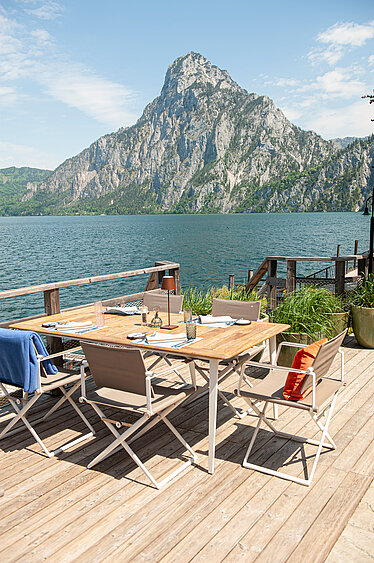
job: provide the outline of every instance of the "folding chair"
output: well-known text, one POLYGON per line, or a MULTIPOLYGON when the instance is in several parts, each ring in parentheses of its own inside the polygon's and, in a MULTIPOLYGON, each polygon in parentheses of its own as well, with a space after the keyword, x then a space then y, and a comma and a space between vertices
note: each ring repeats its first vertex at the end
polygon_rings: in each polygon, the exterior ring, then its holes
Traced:
MULTIPOLYGON (((64 351, 49 356, 38 334, 32 332, 0 329, 0 387, 4 395, 15 411, 15 415, 0 433, 0 439, 18 432, 21 429, 12 429, 18 422, 22 422, 42 448, 48 457, 52 457, 90 437, 95 433, 93 428, 72 398, 73 393, 81 386, 81 373, 63 368, 57 369, 51 359, 64 355, 64 351), (49 451, 33 427, 37 423, 44 420, 58 409, 65 401, 69 402, 88 428, 90 432, 60 447, 53 451, 49 451), (26 415, 39 398, 45 393, 59 388, 62 396, 44 416, 31 424, 26 415), (6 389, 5 384, 22 389, 22 399, 17 399, 6 389), (64 386, 70 386, 67 390, 64 386)), ((69 351, 81 350, 79 347, 69 351)))
MULTIPOLYGON (((151 371, 162 361, 166 362, 168 366, 170 366, 175 374, 180 378, 184 385, 188 385, 185 379, 180 372, 178 368, 186 364, 185 359, 175 358, 173 363, 166 353, 157 352, 148 352, 143 356, 146 358, 153 356, 157 356, 154 362, 147 367, 151 371), (176 361, 179 361, 178 365, 174 365, 176 361)), ((147 306, 149 311, 153 311, 157 307, 162 312, 167 312, 168 308, 168 298, 166 294, 154 291, 145 292, 143 296, 143 305, 147 306)), ((170 313, 178 313, 182 310, 184 295, 170 295, 170 313)))
POLYGON ((147 476, 155 487, 159 489, 195 461, 198 457, 177 430, 166 417, 196 389, 195 380, 190 388, 176 389, 152 384, 152 379, 157 376, 146 369, 142 352, 136 349, 121 348, 81 342, 92 375, 97 386, 96 390, 86 394, 85 385, 85 366, 81 366, 82 380, 82 394, 81 401, 90 404, 116 439, 89 463, 88 468, 91 468, 108 456, 112 455, 122 447, 147 476), (155 426, 160 420, 164 423, 188 451, 192 456, 169 475, 159 482, 155 479, 129 445, 133 441, 155 426), (119 410, 124 416, 126 412, 140 417, 133 425, 106 417, 100 407, 110 407, 119 410), (121 427, 129 427, 120 433, 121 427))
MULTIPOLYGON (((232 300, 213 298, 212 307, 212 317, 218 316, 228 315, 235 319, 242 318, 251 321, 259 321, 261 305, 261 301, 248 301, 232 300)), ((245 368, 248 361, 265 349, 265 343, 262 343, 244 352, 237 357, 227 363, 226 367, 219 373, 218 386, 235 372, 251 387, 252 384, 245 374, 245 368)), ((232 410, 234 414, 240 418, 245 417, 252 409, 241 411, 234 406, 225 394, 225 393, 218 388, 218 393, 220 397, 228 407, 232 410)), ((207 368, 195 364, 195 368, 207 382, 207 386, 201 387, 201 392, 206 391, 209 384, 209 378, 206 372, 207 368)))
MULTIPOLYGON (((336 446, 328 432, 328 428, 333 412, 337 396, 344 380, 344 354, 340 347, 346 335, 346 330, 321 346, 315 358, 311 367, 304 371, 293 368, 277 366, 270 366, 270 370, 265 379, 255 386, 250 391, 236 390, 236 394, 244 398, 257 414, 259 418, 257 425, 245 455, 243 463, 244 467, 282 478, 307 486, 311 484, 320 455, 323 447, 334 450, 336 446), (277 436, 290 439, 298 442, 311 444, 317 446, 317 452, 308 478, 304 479, 248 462, 249 457, 253 447, 262 422, 277 436), (266 410, 269 404, 275 404, 308 412, 322 434, 320 440, 316 440, 296 435, 278 431, 266 416, 266 410), (286 376, 290 371, 305 375, 301 388, 301 394, 312 386, 311 392, 298 401, 284 400, 283 393, 286 376), (326 376, 335 357, 339 351, 341 358, 341 374, 340 379, 334 379, 326 376), (258 407, 257 401, 265 402, 261 411, 258 407), (325 424, 321 422, 322 416, 326 416, 325 424)), ((269 367, 269 364, 254 362, 248 364, 259 367, 269 367)), ((301 349, 304 345, 295 345, 301 349)))

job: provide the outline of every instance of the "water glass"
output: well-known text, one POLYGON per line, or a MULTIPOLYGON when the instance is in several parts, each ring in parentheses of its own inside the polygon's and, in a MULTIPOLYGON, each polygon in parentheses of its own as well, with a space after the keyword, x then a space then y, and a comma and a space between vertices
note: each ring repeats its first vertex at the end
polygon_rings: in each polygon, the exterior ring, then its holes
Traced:
POLYGON ((185 323, 192 320, 192 311, 188 309, 185 309, 183 313, 184 315, 184 321, 185 323))
POLYGON ((191 320, 190 320, 186 322, 186 334, 187 340, 195 339, 196 337, 196 333, 197 327, 196 323, 191 320))
POLYGON ((100 328, 105 326, 105 319, 103 311, 102 303, 103 302, 99 301, 94 303, 95 320, 96 326, 100 328))
POLYGON ((147 319, 148 307, 143 305, 140 310, 141 312, 141 324, 144 326, 148 325, 147 324, 147 319))

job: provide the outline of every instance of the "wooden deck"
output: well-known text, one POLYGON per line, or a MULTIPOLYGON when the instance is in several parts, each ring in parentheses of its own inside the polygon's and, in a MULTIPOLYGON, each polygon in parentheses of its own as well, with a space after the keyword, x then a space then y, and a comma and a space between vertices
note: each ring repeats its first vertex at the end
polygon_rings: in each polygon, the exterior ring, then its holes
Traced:
MULTIPOLYGON (((187 407, 178 408, 170 418, 198 453, 198 465, 190 468, 159 492, 150 487, 146 477, 124 453, 119 452, 91 470, 85 469, 88 463, 112 438, 87 405, 84 409, 97 430, 96 437, 55 458, 45 458, 26 430, 1 441, 0 477, 4 495, 0 500, 0 560, 34 562, 50 559, 54 562, 78 560, 82 562, 111 561, 218 561, 309 562, 324 561, 373 479, 374 463, 374 351, 359 349, 353 338, 348 338, 345 346, 346 386, 340 394, 330 428, 338 450, 322 454, 312 486, 308 488, 241 467, 246 445, 253 431, 255 419, 251 415, 242 420, 232 417, 229 409, 219 402, 216 461, 216 470, 213 476, 207 473, 208 425, 208 401, 205 395, 187 407)), ((310 463, 309 456, 313 450, 297 448, 287 440, 275 438, 264 429, 259 436, 253 459, 298 475, 303 475, 303 463, 310 463)), ((179 461, 180 445, 164 426, 160 425, 134 443, 136 450, 158 477, 169 471, 179 461)), ((84 427, 68 405, 38 427, 41 436, 52 449, 78 435, 84 427)), ((304 413, 281 410, 277 426, 289 432, 315 432, 304 413)), ((35 408, 35 416, 40 416, 53 399, 46 399, 35 408)), ((233 379, 226 382, 227 389, 233 389, 237 381, 233 379)), ((262 375, 254 370, 248 373, 255 379, 262 375)))

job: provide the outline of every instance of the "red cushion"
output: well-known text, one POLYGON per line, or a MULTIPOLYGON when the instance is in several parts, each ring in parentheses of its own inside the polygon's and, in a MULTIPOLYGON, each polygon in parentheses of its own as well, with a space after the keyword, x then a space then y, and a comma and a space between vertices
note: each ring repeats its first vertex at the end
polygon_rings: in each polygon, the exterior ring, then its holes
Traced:
MULTIPOLYGON (((304 398, 312 391, 312 385, 306 389, 301 393, 302 387, 306 374, 298 374, 300 373, 290 371, 287 377, 283 392, 283 395, 286 400, 290 400, 297 401, 304 398)), ((322 344, 327 342, 327 338, 325 338, 308 346, 298 351, 295 356, 291 367, 302 370, 306 370, 312 365, 317 354, 322 344)))

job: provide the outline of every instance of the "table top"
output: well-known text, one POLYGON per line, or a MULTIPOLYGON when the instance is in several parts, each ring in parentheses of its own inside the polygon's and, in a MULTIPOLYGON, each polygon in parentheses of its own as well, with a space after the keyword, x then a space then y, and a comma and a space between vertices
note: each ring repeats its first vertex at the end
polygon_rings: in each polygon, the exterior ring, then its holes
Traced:
MULTIPOLYGON (((121 345, 164 352, 176 353, 180 356, 195 358, 214 359, 222 361, 230 359, 250 348, 286 330, 290 326, 285 324, 262 322, 253 322, 249 325, 243 326, 235 325, 225 328, 216 328, 197 325, 197 337, 201 339, 180 349, 168 348, 163 346, 140 344, 128 339, 127 335, 133 332, 144 332, 151 333, 155 331, 153 327, 141 326, 141 315, 129 315, 105 314, 105 327, 78 335, 73 333, 53 331, 45 329, 42 324, 47 322, 90 321, 95 323, 95 315, 93 305, 60 312, 61 313, 17 322, 9 325, 10 328, 35 331, 40 334, 56 337, 61 337, 87 341, 121 345)), ((155 329, 169 334, 185 332, 185 325, 182 314, 171 314, 171 323, 179 326, 175 329, 169 330, 155 329)), ((167 313, 159 313, 164 325, 167 325, 167 313)), ((154 315, 152 311, 148 315, 148 322, 152 319, 154 315)))

